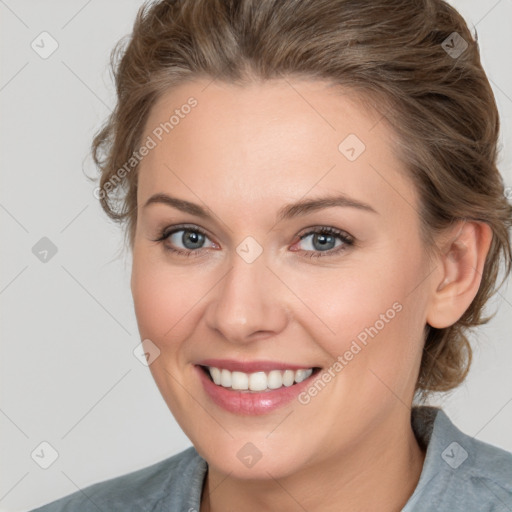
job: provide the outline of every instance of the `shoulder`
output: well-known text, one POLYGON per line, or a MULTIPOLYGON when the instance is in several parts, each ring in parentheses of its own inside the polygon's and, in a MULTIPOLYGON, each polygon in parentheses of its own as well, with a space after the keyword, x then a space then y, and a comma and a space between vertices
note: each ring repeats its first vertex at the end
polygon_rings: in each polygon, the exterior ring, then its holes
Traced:
POLYGON ((193 446, 173 456, 142 469, 86 487, 70 495, 36 509, 31 512, 95 512, 99 510, 118 511, 134 510, 147 511, 159 510, 160 503, 170 510, 182 510, 184 505, 194 507, 188 503, 199 503, 202 486, 207 467, 206 462, 199 455, 193 446))
POLYGON ((512 510, 512 454, 500 448, 478 440, 460 431, 440 408, 422 407, 413 411, 413 425, 420 441, 423 441, 427 448, 423 470, 414 493, 403 512, 414 511, 440 510, 463 511, 472 510, 487 511, 512 510))

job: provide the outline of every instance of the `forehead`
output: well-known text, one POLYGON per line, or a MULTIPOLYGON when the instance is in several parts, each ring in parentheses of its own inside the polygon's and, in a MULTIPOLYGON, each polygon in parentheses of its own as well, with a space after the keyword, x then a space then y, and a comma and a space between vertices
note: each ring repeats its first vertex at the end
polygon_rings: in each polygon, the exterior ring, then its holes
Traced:
POLYGON ((242 86, 220 82, 200 80, 183 84, 168 91, 153 107, 146 124, 143 139, 152 138, 156 145, 140 164, 138 199, 139 204, 153 194, 172 191, 196 202, 199 196, 208 204, 215 200, 228 205, 237 201, 249 208, 252 203, 256 209, 266 200, 266 205, 331 192, 342 192, 383 208, 390 208, 398 200, 409 205, 398 205, 407 209, 416 199, 411 182, 404 173, 403 166, 393 154, 394 141, 392 132, 378 113, 365 108, 354 93, 329 86, 326 82, 282 79, 273 81, 257 82, 242 86))

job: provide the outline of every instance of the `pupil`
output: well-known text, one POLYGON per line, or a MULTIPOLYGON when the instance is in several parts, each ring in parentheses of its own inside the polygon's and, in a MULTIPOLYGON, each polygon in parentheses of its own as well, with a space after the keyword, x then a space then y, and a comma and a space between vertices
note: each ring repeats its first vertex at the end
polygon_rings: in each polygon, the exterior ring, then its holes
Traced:
POLYGON ((325 244, 327 243, 331 243, 334 241, 334 237, 332 235, 323 234, 319 234, 315 235, 314 242, 319 241, 320 243, 320 248, 322 249, 326 249, 325 244))
POLYGON ((200 233, 194 232, 185 232, 183 236, 183 241, 184 245, 187 245, 187 242, 191 242, 193 246, 193 247, 190 248, 195 248, 200 247, 200 246, 203 241, 204 236, 200 233))

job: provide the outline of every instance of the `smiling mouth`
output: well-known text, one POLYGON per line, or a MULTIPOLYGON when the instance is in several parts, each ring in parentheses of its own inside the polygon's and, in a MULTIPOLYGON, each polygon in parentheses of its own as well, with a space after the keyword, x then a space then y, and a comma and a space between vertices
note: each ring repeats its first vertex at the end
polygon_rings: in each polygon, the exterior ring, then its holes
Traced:
POLYGON ((290 387, 303 381, 318 373, 322 369, 319 367, 314 367, 295 370, 288 369, 284 370, 273 370, 266 372, 260 371, 249 373, 234 371, 216 367, 199 365, 202 371, 206 374, 210 381, 219 386, 233 391, 258 392, 272 391, 286 387, 290 387))

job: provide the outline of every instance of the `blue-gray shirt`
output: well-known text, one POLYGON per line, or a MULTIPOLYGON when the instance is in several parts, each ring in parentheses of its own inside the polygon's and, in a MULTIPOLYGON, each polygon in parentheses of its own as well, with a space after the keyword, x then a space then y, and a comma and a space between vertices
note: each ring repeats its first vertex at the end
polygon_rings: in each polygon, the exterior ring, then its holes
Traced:
MULTIPOLYGON (((512 512, 512 454, 466 435, 456 428, 441 409, 426 406, 412 408, 412 426, 419 443, 428 449, 418 485, 401 512, 512 512)), ((207 469, 207 462, 191 447, 176 455, 146 468, 87 487, 82 490, 37 509, 31 512, 125 512, 129 511, 174 512, 199 512, 202 488, 207 469)))

